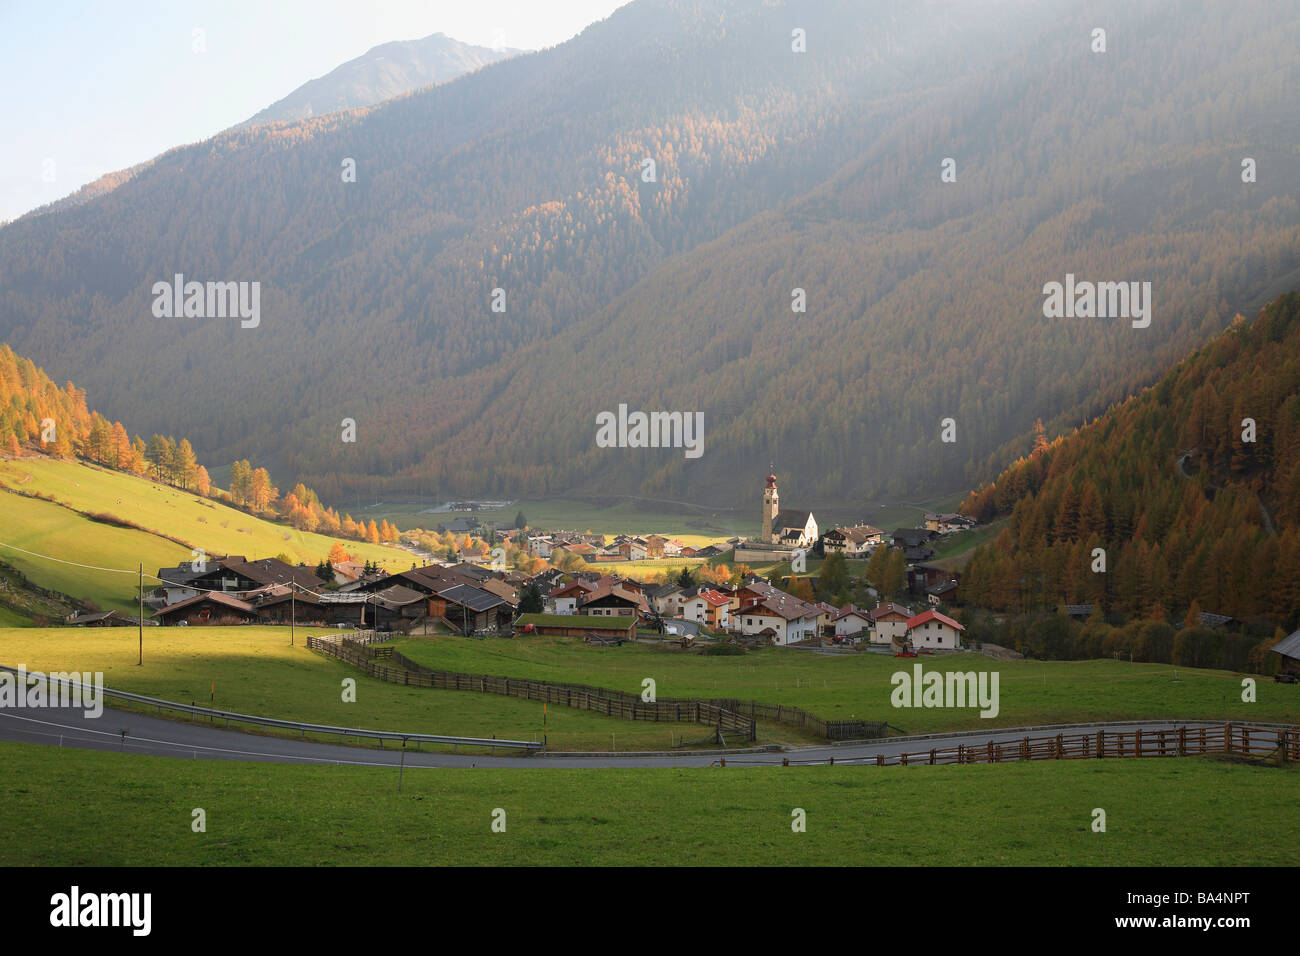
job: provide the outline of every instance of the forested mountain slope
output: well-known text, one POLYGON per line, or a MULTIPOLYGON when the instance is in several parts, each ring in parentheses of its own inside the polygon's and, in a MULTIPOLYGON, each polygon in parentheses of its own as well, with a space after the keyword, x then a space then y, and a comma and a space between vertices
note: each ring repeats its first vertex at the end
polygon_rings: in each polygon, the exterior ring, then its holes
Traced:
POLYGON ((1012 522, 999 541, 975 551, 960 587, 963 600, 1001 610, 1086 602, 1138 616, 1173 614, 1180 620, 1192 609, 1242 618, 1261 617, 1293 627, 1300 622, 1300 293, 1291 292, 1268 305, 1252 323, 1241 320, 1145 390, 1074 433, 1038 447, 965 502, 962 510, 983 520, 1010 513, 1012 522), (1093 548, 1106 550, 1107 572, 1093 573, 1093 548))
POLYGON ((887 492, 952 491, 1005 457, 1040 415, 1053 431, 1130 393, 1300 267, 1300 164, 1295 97, 1300 15, 1291 5, 996 3, 979 5, 637 0, 560 47, 507 60, 365 112, 235 132, 166 155, 122 187, 83 207, 0 230, 0 337, 96 391, 107 408, 148 428, 185 432, 221 459, 278 452, 284 481, 302 477, 329 499, 358 483, 377 492, 538 495, 607 490, 732 503, 734 474, 777 462, 789 500, 808 505, 887 492), (594 447, 595 413, 620 405, 704 412, 705 455, 691 462, 676 450, 628 452, 594 447), (1044 320, 1041 287, 1065 277, 1152 282, 1155 318, 1140 331, 1122 320, 1044 320), (153 319, 149 287, 179 271, 189 279, 262 281, 262 322, 153 319), (1104 22, 1109 51, 1092 54, 1088 35, 1104 22), (358 420, 358 443, 339 442, 342 418, 358 420), (956 419, 958 442, 940 443, 940 418, 956 419), (1240 182, 1242 156, 1258 161, 1258 182, 1240 182), (807 313, 790 312, 792 288, 807 290, 807 313), (939 182, 943 158, 956 159, 957 182, 939 182), (806 30, 807 53, 790 51, 794 28, 806 30), (340 164, 355 158, 357 182, 341 182, 340 164), (495 288, 506 293, 506 313, 489 308, 495 288), (643 159, 655 159, 655 182, 642 181, 643 159))

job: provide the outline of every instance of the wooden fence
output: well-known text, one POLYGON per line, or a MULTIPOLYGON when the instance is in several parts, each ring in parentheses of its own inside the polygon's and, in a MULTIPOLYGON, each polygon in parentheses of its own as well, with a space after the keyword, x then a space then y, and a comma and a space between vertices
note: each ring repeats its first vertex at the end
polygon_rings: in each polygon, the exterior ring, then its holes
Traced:
POLYGON ((900 765, 1009 762, 1017 760, 1170 757, 1209 754, 1238 754, 1255 757, 1273 757, 1285 762, 1300 760, 1300 729, 1265 728, 1228 723, 1221 726, 1126 731, 1098 730, 1094 732, 1023 738, 1017 741, 991 742, 864 758, 851 758, 840 762, 858 762, 863 759, 879 766, 900 765))
POLYGON ((338 658, 381 680, 410 686, 491 693, 556 704, 624 719, 660 722, 693 722, 740 735, 751 741, 756 738, 755 721, 709 701, 675 699, 646 702, 636 695, 608 689, 506 677, 429 670, 389 648, 373 648, 345 639, 308 637, 308 647, 338 658))

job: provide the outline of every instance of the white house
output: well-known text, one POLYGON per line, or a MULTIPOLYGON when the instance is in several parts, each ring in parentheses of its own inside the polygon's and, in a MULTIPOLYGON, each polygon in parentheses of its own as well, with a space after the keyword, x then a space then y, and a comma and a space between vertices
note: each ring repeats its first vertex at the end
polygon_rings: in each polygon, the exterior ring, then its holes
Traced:
POLYGON ((749 636, 757 635, 770 628, 775 644, 791 644, 817 637, 820 609, 788 594, 779 598, 771 597, 738 611, 733 619, 742 634, 749 636))
POLYGON ((833 620, 835 636, 842 637, 851 636, 869 631, 871 624, 870 612, 865 611, 852 604, 848 604, 837 612, 833 620))
POLYGON ((902 640, 907 636, 908 623, 914 616, 909 608, 891 603, 878 604, 869 614, 872 624, 871 644, 890 644, 897 640, 902 640))
POLYGON ((957 650, 960 646, 960 637, 965 628, 957 622, 935 610, 928 610, 908 620, 907 625, 907 637, 915 650, 957 650))

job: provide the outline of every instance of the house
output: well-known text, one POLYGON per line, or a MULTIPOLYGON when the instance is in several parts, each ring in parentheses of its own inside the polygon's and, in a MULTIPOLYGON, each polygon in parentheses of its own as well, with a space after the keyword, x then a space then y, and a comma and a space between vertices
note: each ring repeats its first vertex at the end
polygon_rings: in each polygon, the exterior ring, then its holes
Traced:
POLYGON ((906 637, 908 621, 914 616, 911 610, 907 607, 891 603, 882 603, 869 612, 872 628, 871 643, 876 644, 890 644, 906 637))
POLYGON ((884 531, 869 525, 859 525, 847 527, 836 527, 823 536, 823 547, 826 553, 839 553, 847 557, 858 557, 868 554, 884 540, 884 531))
POLYGON ((596 589, 593 583, 582 578, 576 578, 566 584, 559 585, 552 590, 547 598, 546 605, 553 608, 556 615, 567 615, 576 614, 579 601, 582 597, 596 589))
POLYGON ((360 580, 365 572, 365 565, 351 560, 335 562, 330 565, 333 572, 335 584, 342 585, 360 580))
POLYGON ((859 608, 851 603, 837 611, 832 620, 835 637, 852 637, 869 632, 872 622, 870 612, 859 608))
POLYGON ((506 582, 496 578, 487 578, 478 585, 481 589, 499 597, 512 608, 517 607, 519 600, 517 590, 506 582))
POLYGON ((757 636, 766 629, 771 629, 771 643, 785 645, 816 639, 820 609, 793 596, 778 592, 746 607, 733 618, 734 625, 744 636, 757 636))
POLYGON ((662 616, 675 616, 680 608, 677 598, 684 590, 678 585, 670 583, 649 585, 644 590, 645 597, 650 606, 662 616))
POLYGON ((965 629, 959 623, 935 610, 931 609, 909 619, 906 623, 906 636, 915 650, 957 650, 960 646, 960 636, 965 629))
POLYGON ((894 546, 903 549, 924 547, 929 542, 938 536, 937 532, 922 528, 901 528, 896 530, 891 534, 891 539, 894 546))
POLYGON ((934 585, 926 589, 927 599, 932 606, 937 606, 941 603, 953 604, 958 603, 958 583, 955 579, 943 583, 934 585))
POLYGON ((977 523, 974 519, 962 514, 950 513, 925 513, 925 528, 940 534, 947 534, 974 527, 977 523))
POLYGON ((577 614, 595 616, 626 616, 635 617, 649 614, 649 607, 642 595, 625 590, 616 584, 603 583, 594 590, 583 595, 577 602, 577 614))
POLYGON ((1300 676, 1300 630, 1297 630, 1281 640, 1271 648, 1269 652, 1278 654, 1282 660, 1280 671, 1283 674, 1292 674, 1300 676))
POLYGON ((681 608, 680 617, 709 626, 712 630, 725 630, 730 624, 729 606, 731 598, 713 589, 700 589, 697 593, 685 601, 681 608))
POLYGON ((219 625, 252 623, 258 617, 253 605, 219 591, 209 591, 181 601, 155 612, 154 617, 163 625, 219 625))

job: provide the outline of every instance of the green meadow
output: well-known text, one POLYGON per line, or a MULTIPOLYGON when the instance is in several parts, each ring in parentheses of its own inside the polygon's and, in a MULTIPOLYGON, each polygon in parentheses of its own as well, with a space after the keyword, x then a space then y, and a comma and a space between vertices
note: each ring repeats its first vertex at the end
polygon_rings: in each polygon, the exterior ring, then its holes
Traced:
POLYGON ((0 743, 0 828, 24 837, 0 843, 2 866, 550 865, 557 866, 696 865, 738 866, 868 865, 889 866, 1291 866, 1300 847, 1294 820, 1297 769, 1267 765, 1242 765, 1204 758, 1043 762, 900 768, 855 767, 646 769, 405 769, 399 792, 397 769, 214 762, 0 743), (1094 809, 1104 809, 1106 832, 1093 832, 1094 809), (195 808, 204 810, 206 832, 192 830, 195 808), (795 810, 804 810, 805 832, 792 829, 795 810), (506 829, 493 832, 494 814, 506 829))
POLYGON ((653 678, 660 697, 724 697, 800 706, 824 718, 885 721, 909 733, 1103 720, 1185 718, 1300 723, 1300 685, 1284 685, 1255 674, 1257 702, 1242 702, 1242 675, 1161 664, 1133 664, 1111 660, 998 662, 976 653, 899 658, 868 652, 827 655, 788 648, 766 648, 726 657, 679 652, 644 644, 603 647, 587 646, 577 638, 527 637, 480 640, 449 636, 403 638, 395 643, 402 653, 429 668, 597 685, 640 694, 644 677, 653 678), (997 671, 1001 709, 996 718, 980 718, 976 710, 893 708, 891 676, 901 671, 911 674, 918 663, 926 670, 997 671))
POLYGON ((193 703, 244 714, 348 727, 440 735, 542 740, 544 734, 551 750, 667 750, 675 740, 697 741, 707 736, 707 728, 691 723, 653 723, 626 721, 576 709, 550 706, 543 715, 542 703, 481 693, 411 688, 368 677, 346 664, 305 648, 306 635, 324 631, 299 627, 291 647, 289 627, 234 626, 230 627, 151 627, 144 630, 144 665, 138 666, 138 636, 135 628, 0 629, 0 663, 42 672, 57 670, 102 671, 107 687, 181 703, 193 703), (356 679, 356 702, 343 701, 343 679, 356 679))

